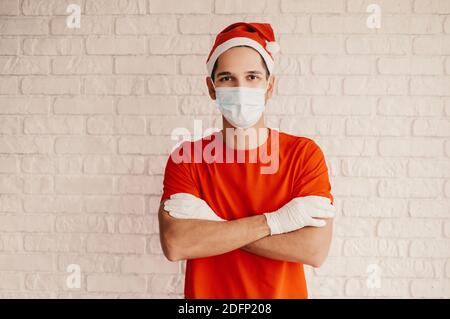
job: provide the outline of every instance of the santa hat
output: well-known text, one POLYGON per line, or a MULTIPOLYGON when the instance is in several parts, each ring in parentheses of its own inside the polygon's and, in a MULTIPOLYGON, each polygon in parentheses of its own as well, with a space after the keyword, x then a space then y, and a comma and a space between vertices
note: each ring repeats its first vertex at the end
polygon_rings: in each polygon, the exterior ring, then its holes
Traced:
POLYGON ((278 44, 275 40, 274 32, 270 24, 266 23, 252 23, 238 22, 228 26, 217 35, 214 45, 210 52, 206 63, 208 74, 211 75, 214 65, 220 54, 233 47, 243 45, 249 46, 257 50, 263 58, 270 74, 272 74, 274 67, 274 56, 280 49, 278 44))

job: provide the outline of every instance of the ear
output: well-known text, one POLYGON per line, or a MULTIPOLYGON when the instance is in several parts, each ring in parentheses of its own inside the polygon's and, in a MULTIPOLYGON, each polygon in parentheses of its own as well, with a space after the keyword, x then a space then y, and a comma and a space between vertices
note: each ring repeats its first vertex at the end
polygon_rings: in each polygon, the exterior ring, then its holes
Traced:
POLYGON ((206 83, 208 89, 209 95, 211 98, 211 99, 215 100, 216 99, 215 90, 212 83, 212 78, 209 76, 205 77, 206 83))
POLYGON ((269 81, 269 85, 267 93, 267 99, 270 99, 272 97, 276 79, 274 75, 272 75, 271 77, 270 75, 269 81))

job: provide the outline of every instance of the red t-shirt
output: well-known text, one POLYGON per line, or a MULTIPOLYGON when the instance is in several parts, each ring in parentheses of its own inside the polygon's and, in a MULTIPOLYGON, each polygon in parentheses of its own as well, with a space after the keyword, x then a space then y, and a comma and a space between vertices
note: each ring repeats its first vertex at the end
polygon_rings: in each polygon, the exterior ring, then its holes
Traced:
MULTIPOLYGON (((269 137, 263 145, 251 150, 238 150, 229 148, 223 141, 221 133, 217 132, 194 142, 186 141, 173 151, 166 164, 161 201, 168 198, 173 194, 182 192, 192 194, 206 201, 217 215, 227 220, 231 220, 273 211, 281 207, 295 197, 315 195, 328 197, 333 202, 327 167, 324 156, 320 148, 312 139, 290 135, 273 129, 269 129, 269 137), (179 159, 198 158, 188 163, 179 159), (245 161, 237 161, 240 155, 246 155, 245 161), (229 161, 230 153, 235 157, 234 164, 229 161), (256 155, 263 150, 266 157, 256 155), (222 146, 222 152, 219 147, 213 152, 214 146, 222 146), (278 167, 273 167, 278 157, 278 167), (279 157, 275 156, 277 145, 279 157), (266 171, 262 173, 264 166, 266 171)), ((304 298, 308 297, 303 264, 267 258, 239 249, 215 256, 187 260, 185 282, 185 298, 304 298)))

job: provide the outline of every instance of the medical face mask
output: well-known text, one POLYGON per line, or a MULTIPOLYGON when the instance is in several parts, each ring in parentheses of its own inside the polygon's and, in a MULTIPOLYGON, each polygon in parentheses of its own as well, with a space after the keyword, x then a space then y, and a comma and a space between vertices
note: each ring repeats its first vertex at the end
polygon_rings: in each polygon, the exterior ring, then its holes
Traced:
POLYGON ((223 115, 233 126, 241 128, 248 128, 256 124, 261 117, 265 107, 265 96, 267 89, 261 88, 240 87, 215 87, 216 99, 216 104, 219 110, 223 115))

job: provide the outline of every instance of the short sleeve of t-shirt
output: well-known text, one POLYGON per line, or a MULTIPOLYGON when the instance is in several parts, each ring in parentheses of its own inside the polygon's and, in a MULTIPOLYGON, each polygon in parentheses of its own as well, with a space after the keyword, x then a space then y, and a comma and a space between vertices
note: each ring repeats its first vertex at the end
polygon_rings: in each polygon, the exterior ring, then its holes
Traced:
POLYGON ((305 146, 305 154, 303 158, 300 162, 301 167, 300 168, 297 175, 294 180, 293 195, 295 197, 299 197, 312 195, 328 197, 333 205, 334 199, 331 193, 331 185, 329 180, 328 169, 323 152, 322 151, 317 143, 312 140, 305 146))
POLYGON ((163 182, 163 195, 162 193, 161 201, 168 198, 173 194, 180 193, 189 193, 195 196, 200 197, 199 191, 197 186, 192 177, 189 167, 189 163, 174 161, 172 157, 173 156, 169 156, 166 164, 163 182))

